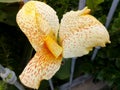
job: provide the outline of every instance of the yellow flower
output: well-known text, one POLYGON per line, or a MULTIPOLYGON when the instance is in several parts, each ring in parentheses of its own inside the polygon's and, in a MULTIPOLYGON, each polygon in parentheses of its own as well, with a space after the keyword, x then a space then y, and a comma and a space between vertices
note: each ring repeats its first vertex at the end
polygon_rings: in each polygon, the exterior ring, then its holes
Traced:
POLYGON ((109 35, 106 29, 96 18, 89 14, 90 10, 86 7, 82 10, 75 11, 71 11, 64 14, 60 24, 57 16, 55 11, 49 6, 46 4, 42 2, 36 1, 29 1, 22 7, 18 13, 16 18, 18 24, 20 28, 27 37, 30 42, 32 46, 35 50, 36 52, 34 56, 27 65, 20 76, 20 79, 22 83, 26 86, 31 88, 38 89, 40 84, 41 80, 45 79, 47 80, 51 78, 59 69, 61 65, 62 57, 66 58, 79 57, 88 54, 93 48, 94 47, 98 46, 105 47, 105 43, 110 43, 109 36, 109 35), (59 43, 58 45, 57 38, 59 34, 59 43))

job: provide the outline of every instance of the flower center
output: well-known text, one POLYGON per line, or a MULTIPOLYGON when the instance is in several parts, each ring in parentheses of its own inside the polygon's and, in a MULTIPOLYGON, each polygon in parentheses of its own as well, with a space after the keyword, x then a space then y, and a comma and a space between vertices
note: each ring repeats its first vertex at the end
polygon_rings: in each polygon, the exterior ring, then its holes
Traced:
POLYGON ((61 46, 53 39, 49 36, 47 34, 46 40, 45 38, 45 43, 48 48, 50 51, 56 58, 61 55, 61 54, 63 50, 61 46))

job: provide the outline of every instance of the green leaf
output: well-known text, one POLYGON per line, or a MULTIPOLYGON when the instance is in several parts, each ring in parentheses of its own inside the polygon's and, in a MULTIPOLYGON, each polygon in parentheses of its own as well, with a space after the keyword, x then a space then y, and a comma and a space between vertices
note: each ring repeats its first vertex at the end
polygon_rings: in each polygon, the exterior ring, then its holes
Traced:
POLYGON ((14 3, 8 4, 4 3, 0 3, 0 14, 1 12, 0 17, 0 22, 1 22, 11 25, 16 25, 16 15, 19 9, 19 5, 20 7, 19 3, 14 3))
POLYGON ((0 90, 7 90, 7 84, 4 82, 0 80, 0 90))
POLYGON ((120 58, 116 59, 116 63, 115 61, 116 66, 120 69, 120 58))
POLYGON ((70 74, 71 62, 71 60, 67 59, 69 60, 64 60, 64 64, 62 65, 61 66, 60 70, 56 73, 55 77, 57 77, 59 79, 63 80, 69 78, 70 74))
POLYGON ((40 85, 40 86, 38 90, 47 90, 49 86, 49 84, 47 80, 43 80, 40 85))
POLYGON ((21 2, 23 0, 0 0, 0 3, 10 3, 21 2))
POLYGON ((97 78, 97 79, 102 80, 103 80, 103 77, 105 73, 104 70, 102 70, 98 73, 97 78))
POLYGON ((88 7, 92 10, 92 12, 96 11, 98 9, 98 5, 102 3, 103 2, 105 1, 103 0, 87 0, 86 3, 88 7))

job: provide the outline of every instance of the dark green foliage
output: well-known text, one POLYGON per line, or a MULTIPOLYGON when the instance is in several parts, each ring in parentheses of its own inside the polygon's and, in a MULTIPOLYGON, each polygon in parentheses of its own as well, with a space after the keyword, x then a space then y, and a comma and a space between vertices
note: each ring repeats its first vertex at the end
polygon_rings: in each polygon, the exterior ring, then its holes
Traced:
POLYGON ((4 82, 0 80, 0 90, 7 90, 7 84, 4 82))
POLYGON ((0 22, 3 22, 10 25, 16 25, 16 17, 15 19, 16 14, 18 11, 20 7, 20 4, 18 3, 7 4, 9 3, 5 4, 7 3, 0 3, 0 22))
POLYGON ((86 4, 92 11, 93 12, 94 12, 101 9, 102 8, 98 5, 100 4, 105 1, 103 0, 86 0, 86 4))
POLYGON ((73 10, 77 10, 78 8, 78 4, 79 0, 46 0, 47 5, 48 4, 53 8, 54 8, 57 13, 57 14, 60 20, 62 18, 63 14, 64 14, 68 11, 73 10))
POLYGON ((71 63, 71 59, 63 59, 63 62, 60 69, 56 74, 55 77, 57 77, 59 79, 64 80, 69 78, 70 77, 70 73, 71 63))

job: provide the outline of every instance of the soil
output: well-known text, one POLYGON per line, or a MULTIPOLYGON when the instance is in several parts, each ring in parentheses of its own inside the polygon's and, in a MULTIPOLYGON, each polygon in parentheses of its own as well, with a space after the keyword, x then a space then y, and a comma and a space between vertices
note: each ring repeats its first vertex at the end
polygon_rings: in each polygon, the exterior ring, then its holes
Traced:
MULTIPOLYGON (((102 88, 106 87, 106 84, 102 81, 95 83, 93 83, 93 78, 90 78, 90 79, 83 83, 74 87, 73 86, 71 90, 102 90, 102 88)), ((106 90, 108 90, 107 88, 106 90)))

